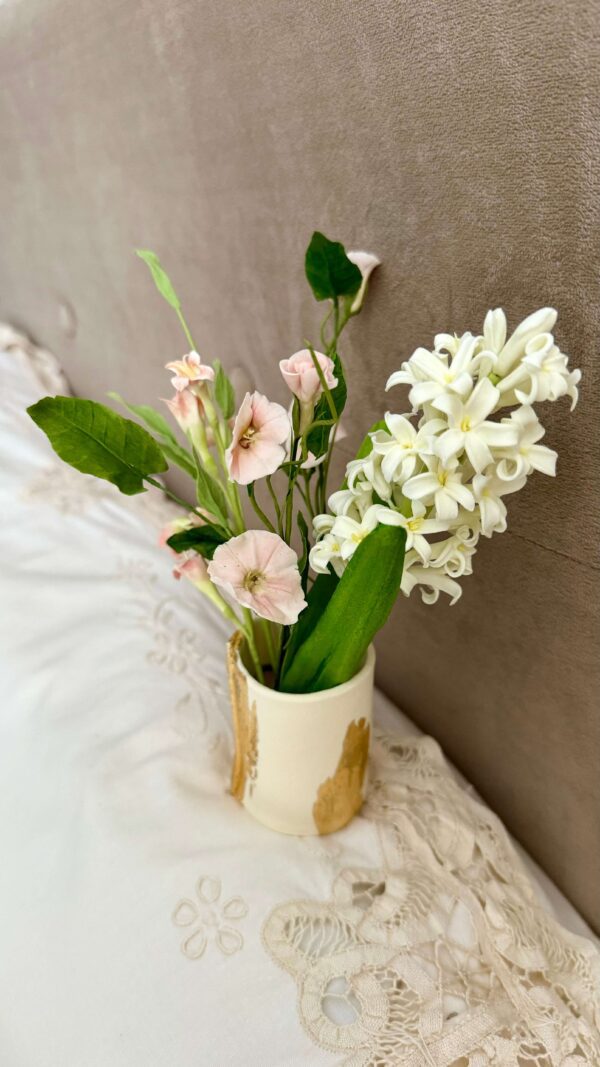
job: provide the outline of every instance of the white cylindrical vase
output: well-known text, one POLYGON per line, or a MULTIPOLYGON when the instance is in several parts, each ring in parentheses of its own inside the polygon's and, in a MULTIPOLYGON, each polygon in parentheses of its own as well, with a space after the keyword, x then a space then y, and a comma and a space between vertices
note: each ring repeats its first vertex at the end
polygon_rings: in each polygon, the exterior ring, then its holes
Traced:
POLYGON ((250 675, 239 655, 244 636, 237 632, 228 643, 228 665, 235 740, 235 750, 230 791, 253 817, 271 829, 284 833, 303 836, 331 833, 345 826, 360 809, 365 796, 372 713, 375 654, 372 645, 360 671, 348 682, 324 691, 305 694, 290 694, 276 691, 260 683, 250 675))

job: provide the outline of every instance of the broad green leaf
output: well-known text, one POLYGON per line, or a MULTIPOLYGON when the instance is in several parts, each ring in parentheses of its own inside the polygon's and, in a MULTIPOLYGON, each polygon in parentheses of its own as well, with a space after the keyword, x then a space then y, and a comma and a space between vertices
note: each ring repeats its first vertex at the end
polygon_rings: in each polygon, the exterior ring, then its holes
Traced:
POLYGON ((127 403, 117 392, 110 392, 106 394, 141 419, 161 437, 160 446, 163 453, 168 459, 177 465, 192 477, 196 478, 196 468, 191 454, 179 444, 169 424, 163 415, 148 405, 134 405, 127 403))
POLYGON ((379 420, 373 424, 367 434, 364 438, 357 452, 356 457, 358 459, 365 458, 372 452, 372 443, 371 434, 381 430, 388 432, 385 420, 379 420))
POLYGON ((342 243, 332 242, 318 231, 313 234, 305 256, 305 271, 307 279, 317 300, 335 299, 341 296, 353 296, 358 290, 362 282, 362 276, 360 270, 347 256, 342 243))
POLYGON ((127 496, 145 491, 144 477, 167 470, 168 465, 158 444, 141 426, 119 415, 103 405, 89 400, 59 396, 44 398, 27 409, 31 418, 46 434, 52 446, 59 457, 82 473, 91 474, 113 483, 127 496))
POLYGON ((227 501, 223 490, 214 478, 202 467, 200 459, 197 455, 196 488, 198 503, 205 511, 214 516, 226 526, 228 525, 227 508, 227 501))
POLYGON ((235 395, 232 383, 226 374, 219 360, 215 360, 213 364, 215 372, 215 379, 214 386, 216 399, 225 419, 230 419, 233 415, 235 411, 235 395))
POLYGON ((149 250, 144 250, 136 249, 136 253, 147 265, 150 271, 156 287, 159 292, 170 305, 170 306, 178 310, 182 307, 168 276, 162 267, 156 254, 149 250))
MULTIPOLYGON (((330 392, 334 403, 338 417, 338 422, 345 407, 347 396, 347 388, 342 364, 339 356, 336 352, 333 357, 334 365, 334 374, 338 381, 337 386, 330 392)), ((327 450, 331 433, 331 426, 318 426, 308 434, 307 441, 308 450, 317 458, 324 454, 327 450)), ((328 421, 332 418, 326 396, 322 395, 316 405, 312 421, 328 421)))
POLYGON ((162 451, 169 460, 177 465, 191 477, 195 479, 197 470, 190 453, 176 442, 174 443, 169 440, 161 440, 160 445, 162 451))
POLYGON ((127 410, 142 420, 153 431, 177 444, 176 438, 172 429, 164 416, 149 405, 135 405, 128 403, 118 392, 109 392, 107 396, 120 404, 127 410))
POLYGON ((369 645, 376 633, 385 624, 399 591, 403 568, 406 536, 402 528, 381 524, 372 531, 358 547, 321 614, 313 622, 304 639, 286 659, 280 689, 286 692, 316 692, 339 685, 351 679, 362 666, 369 645))
POLYGON ((286 650, 282 674, 282 678, 290 668, 296 651, 308 637, 318 622, 334 592, 340 580, 334 572, 331 571, 327 574, 319 574, 306 596, 307 606, 300 615, 297 623, 292 627, 286 650))
POLYGON ((219 527, 208 524, 201 526, 195 526, 174 534, 167 540, 167 544, 178 553, 190 550, 194 550, 207 559, 212 559, 217 546, 226 542, 229 538, 227 533, 219 527))

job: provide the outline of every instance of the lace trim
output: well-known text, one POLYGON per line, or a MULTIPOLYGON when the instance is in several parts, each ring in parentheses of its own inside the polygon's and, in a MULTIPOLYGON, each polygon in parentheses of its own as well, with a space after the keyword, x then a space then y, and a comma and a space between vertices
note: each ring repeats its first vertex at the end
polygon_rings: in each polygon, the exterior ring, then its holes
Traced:
POLYGON ((273 959, 297 980, 300 1020, 311 1039, 323 1049, 343 1054, 345 1067, 427 1067, 574 1067, 600 1064, 600 957, 593 944, 562 929, 543 909, 502 826, 495 816, 453 781, 437 744, 428 738, 407 741, 379 735, 374 744, 369 795, 364 814, 375 826, 383 860, 377 869, 345 868, 335 878, 329 902, 299 901, 277 906, 263 927, 263 942, 273 959))

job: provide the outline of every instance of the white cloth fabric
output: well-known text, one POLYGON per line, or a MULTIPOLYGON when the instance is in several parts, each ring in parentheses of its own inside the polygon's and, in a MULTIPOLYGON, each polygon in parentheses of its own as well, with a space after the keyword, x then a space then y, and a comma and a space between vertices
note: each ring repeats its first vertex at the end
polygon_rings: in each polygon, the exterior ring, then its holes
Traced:
POLYGON ((130 499, 61 465, 23 409, 42 395, 67 389, 52 359, 6 330, 0 332, 0 466, 0 843, 0 1064, 10 1067, 280 1067, 339 1064, 379 1067, 383 1064, 540 1067, 600 1063, 599 956, 586 925, 529 860, 532 887, 497 819, 448 770, 437 746, 378 694, 371 794, 364 816, 329 838, 299 839, 276 835, 254 822, 227 792, 231 741, 224 661, 225 626, 189 585, 172 580, 168 557, 156 544, 156 531, 169 509, 152 495, 130 499))

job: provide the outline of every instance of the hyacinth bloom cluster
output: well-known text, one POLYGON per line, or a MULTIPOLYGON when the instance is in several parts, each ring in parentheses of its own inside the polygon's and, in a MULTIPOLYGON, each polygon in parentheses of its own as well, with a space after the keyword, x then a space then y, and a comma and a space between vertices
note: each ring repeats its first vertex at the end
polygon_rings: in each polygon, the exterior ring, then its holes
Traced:
POLYGON ((557 454, 541 442, 545 432, 533 405, 567 396, 575 407, 581 371, 569 369, 567 356, 560 351, 552 333, 558 313, 546 307, 527 317, 507 339, 507 322, 502 308, 487 313, 481 335, 436 335, 432 351, 421 347, 388 380, 387 389, 405 385, 412 410, 404 414, 386 413, 383 427, 371 432, 369 454, 348 464, 346 487, 329 497, 329 511, 314 517, 314 531, 318 539, 309 556, 314 571, 325 573, 331 566, 340 576, 363 539, 380 524, 400 526, 406 531, 406 553, 401 588, 406 596, 418 585, 424 602, 433 603, 445 592, 454 604, 463 592, 458 580, 472 573, 472 562, 480 536, 488 538, 507 529, 506 497, 523 488, 533 472, 555 475, 557 454))
POLYGON ((159 542, 171 552, 174 578, 192 583, 245 637, 246 664, 257 679, 289 692, 314 692, 344 683, 361 668, 370 642, 386 620, 400 591, 408 595, 418 586, 425 601, 433 604, 443 592, 454 603, 461 594, 460 579, 471 573, 478 541, 507 529, 507 496, 523 488, 532 473, 555 474, 556 453, 542 443, 545 433, 534 406, 566 395, 575 406, 580 372, 570 368, 553 335, 557 312, 547 307, 527 317, 509 337, 505 314, 500 308, 487 313, 481 334, 438 334, 431 349, 420 348, 389 378, 387 389, 402 387, 409 398, 373 427, 346 471, 345 484, 330 496, 328 483, 335 444, 346 435, 341 423, 348 393, 339 343, 344 329, 362 309, 377 258, 368 252, 348 252, 316 231, 305 255, 305 276, 317 301, 326 304, 317 347, 310 344, 273 364, 279 395, 288 394, 286 406, 257 390, 236 400, 233 385, 217 359, 211 365, 198 351, 171 282, 154 253, 140 250, 157 288, 176 313, 189 346, 187 354, 166 364, 174 394, 164 402, 180 436, 163 414, 146 405, 134 406, 112 393, 147 429, 90 400, 46 397, 28 410, 61 457, 79 470, 112 481, 125 494, 139 493, 151 484, 175 500, 184 510, 161 534, 159 542), (166 472, 170 463, 180 467, 191 479, 186 500, 154 476, 166 472), (348 623, 354 612, 360 625, 348 623))

